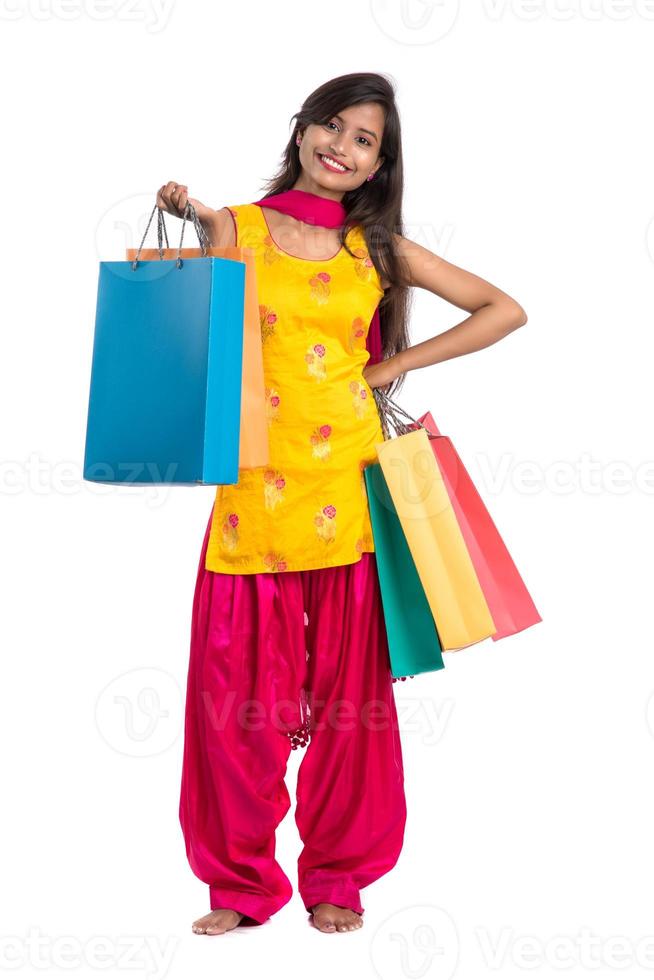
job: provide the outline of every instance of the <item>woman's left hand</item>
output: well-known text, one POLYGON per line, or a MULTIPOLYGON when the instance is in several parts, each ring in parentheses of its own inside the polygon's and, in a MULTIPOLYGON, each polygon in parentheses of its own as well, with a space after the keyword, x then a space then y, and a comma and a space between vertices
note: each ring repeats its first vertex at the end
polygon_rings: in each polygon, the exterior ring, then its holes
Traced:
POLYGON ((363 370, 363 377, 371 388, 380 388, 384 391, 403 372, 398 369, 398 355, 393 356, 376 364, 367 364, 363 370))

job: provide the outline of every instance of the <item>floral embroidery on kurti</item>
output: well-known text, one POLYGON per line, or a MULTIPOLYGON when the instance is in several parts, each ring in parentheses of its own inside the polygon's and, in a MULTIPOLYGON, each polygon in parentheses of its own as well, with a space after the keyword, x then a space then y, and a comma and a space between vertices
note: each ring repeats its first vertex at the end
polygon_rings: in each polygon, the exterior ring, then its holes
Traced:
POLYGON ((229 550, 232 551, 237 547, 239 539, 238 528, 239 519, 237 513, 229 513, 225 515, 222 526, 222 538, 224 546, 229 550))
POLYGON ((267 570, 277 572, 287 571, 287 563, 283 555, 272 552, 268 552, 262 557, 267 570))
POLYGON ((266 508, 272 511, 284 498, 284 489, 286 485, 286 481, 283 475, 277 470, 269 468, 264 471, 264 496, 266 508))
POLYGON ((330 294, 330 289, 329 284, 331 280, 330 274, 324 271, 309 279, 309 283, 311 287, 310 295, 311 299, 316 301, 319 304, 324 304, 328 302, 330 294))
POLYGON ((334 542, 336 535, 336 508, 332 505, 327 505, 317 512, 314 518, 314 523, 318 536, 327 543, 334 542))
POLYGON ((267 306, 259 304, 259 311, 262 341, 264 342, 269 338, 274 335, 275 327, 277 320, 277 314, 267 306))
POLYGON ((369 324, 366 324, 364 320, 360 317, 356 317, 352 322, 348 342, 348 348, 350 353, 354 353, 355 349, 366 349, 366 344, 367 332, 369 324))
POLYGON ((349 391, 353 394, 352 403, 355 414, 358 418, 362 418, 366 415, 368 407, 368 393, 366 387, 358 381, 354 380, 349 383, 349 391))
POLYGON ((374 264, 371 259, 368 252, 365 248, 356 248, 352 250, 355 257, 354 266, 357 276, 362 280, 366 282, 370 279, 371 273, 375 271, 374 264))
POLYGON ((326 357, 326 349, 323 344, 319 343, 310 346, 305 355, 305 359, 308 373, 319 381, 325 380, 327 374, 326 357))
POLYGON ((277 420, 279 414, 280 396, 276 389, 265 386, 266 412, 267 421, 272 422, 277 420))
POLYGON ((266 265, 271 265, 279 261, 282 257, 277 250, 273 241, 270 235, 266 234, 263 238, 263 259, 266 265))
POLYGON ((205 565, 206 570, 241 574, 283 572, 353 563, 374 549, 364 468, 377 461, 375 445, 384 440, 375 401, 362 373, 368 359, 366 340, 369 324, 383 294, 376 270, 370 261, 362 228, 349 231, 346 248, 326 261, 304 260, 279 250, 269 233, 260 206, 242 205, 230 209, 236 222, 238 245, 254 252, 264 378, 264 405, 270 453, 258 466, 238 468, 238 482, 217 487, 205 565))
POLYGON ((326 424, 314 429, 310 436, 310 442, 312 446, 312 454, 315 458, 324 459, 329 458, 331 451, 331 445, 329 440, 332 430, 330 425, 326 424))

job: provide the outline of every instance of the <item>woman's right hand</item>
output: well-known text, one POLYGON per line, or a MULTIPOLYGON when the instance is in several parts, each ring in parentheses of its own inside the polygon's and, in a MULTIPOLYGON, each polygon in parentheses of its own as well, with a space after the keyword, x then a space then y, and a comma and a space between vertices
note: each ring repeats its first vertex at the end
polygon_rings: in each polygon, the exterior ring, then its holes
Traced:
POLYGON ((187 202, 191 203, 195 210, 198 218, 203 225, 210 225, 215 215, 215 211, 196 199, 188 197, 188 186, 170 181, 159 189, 156 199, 157 206, 167 213, 171 214, 179 218, 183 218, 187 202))

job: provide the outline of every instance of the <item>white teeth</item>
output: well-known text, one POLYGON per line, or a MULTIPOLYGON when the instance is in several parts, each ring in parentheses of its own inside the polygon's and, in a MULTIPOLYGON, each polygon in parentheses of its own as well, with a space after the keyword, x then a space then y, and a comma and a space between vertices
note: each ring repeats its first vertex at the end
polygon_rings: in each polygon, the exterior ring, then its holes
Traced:
POLYGON ((337 162, 330 157, 324 154, 320 154, 321 158, 331 165, 344 172, 348 169, 337 162))

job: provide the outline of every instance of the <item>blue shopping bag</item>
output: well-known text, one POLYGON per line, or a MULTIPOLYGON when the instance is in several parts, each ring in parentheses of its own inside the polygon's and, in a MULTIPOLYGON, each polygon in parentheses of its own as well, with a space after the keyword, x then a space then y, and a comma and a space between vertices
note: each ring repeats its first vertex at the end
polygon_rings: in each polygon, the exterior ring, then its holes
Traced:
POLYGON ((85 480, 102 483, 155 484, 232 484, 238 482, 245 275, 245 262, 212 256, 177 260, 129 261, 104 261, 100 263, 83 475, 85 480))

